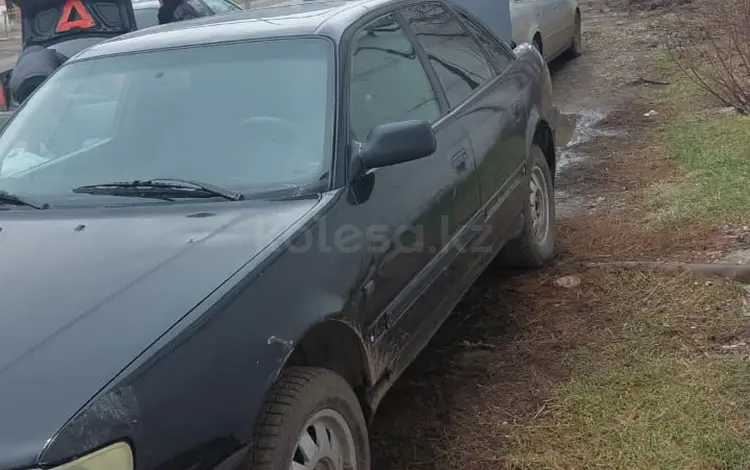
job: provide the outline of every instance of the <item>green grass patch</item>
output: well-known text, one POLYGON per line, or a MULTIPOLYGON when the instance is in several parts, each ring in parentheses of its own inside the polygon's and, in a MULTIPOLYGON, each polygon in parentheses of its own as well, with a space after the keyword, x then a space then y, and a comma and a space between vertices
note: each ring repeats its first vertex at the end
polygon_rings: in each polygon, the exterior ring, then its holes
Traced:
POLYGON ((686 171, 685 176, 677 180, 658 184, 652 187, 646 199, 653 218, 659 222, 678 223, 715 223, 721 221, 731 222, 742 221, 750 211, 750 131, 750 118, 742 116, 725 116, 727 117, 679 118, 667 126, 665 149, 668 156, 677 160, 686 171))
POLYGON ((745 406, 747 387, 739 383, 738 378, 750 374, 746 361, 735 359, 722 363, 716 362, 663 360, 645 361, 629 364, 613 364, 611 369, 589 377, 576 378, 556 391, 551 400, 555 415, 561 418, 552 426, 525 426, 517 437, 518 448, 528 451, 515 454, 513 459, 520 469, 567 469, 592 470, 617 469, 640 470, 745 470, 750 468, 750 442, 744 429, 735 429, 732 422, 736 417, 746 414, 745 406))
POLYGON ((512 445, 508 457, 509 468, 531 470, 744 470, 750 469, 750 364, 741 353, 725 353, 720 344, 710 344, 716 336, 736 339, 747 327, 750 320, 741 309, 744 293, 736 284, 704 285, 685 275, 671 276, 627 271, 611 277, 603 275, 600 290, 607 300, 598 304, 592 314, 608 319, 609 341, 604 342, 595 332, 581 333, 598 339, 568 353, 575 360, 572 378, 553 389, 546 406, 548 411, 544 418, 514 426, 510 433, 512 445))

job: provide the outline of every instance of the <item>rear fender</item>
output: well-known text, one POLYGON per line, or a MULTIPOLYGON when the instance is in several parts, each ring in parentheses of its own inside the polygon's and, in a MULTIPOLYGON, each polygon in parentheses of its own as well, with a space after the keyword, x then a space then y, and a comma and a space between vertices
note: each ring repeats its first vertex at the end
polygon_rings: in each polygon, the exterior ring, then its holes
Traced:
POLYGON ((518 60, 524 62, 526 66, 533 70, 533 74, 536 78, 531 99, 531 107, 526 129, 526 136, 529 150, 533 142, 534 134, 540 121, 544 121, 550 129, 554 138, 556 134, 558 124, 559 112, 554 102, 551 77, 548 65, 543 57, 535 47, 528 43, 522 43, 513 50, 518 60))

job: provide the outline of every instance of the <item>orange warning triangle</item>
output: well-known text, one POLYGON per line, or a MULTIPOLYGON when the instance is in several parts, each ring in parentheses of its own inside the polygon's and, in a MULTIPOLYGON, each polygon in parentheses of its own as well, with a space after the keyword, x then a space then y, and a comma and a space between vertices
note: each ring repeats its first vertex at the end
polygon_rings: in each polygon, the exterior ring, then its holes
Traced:
POLYGON ((67 0, 64 6, 59 20, 56 27, 55 31, 59 33, 68 31, 75 28, 86 29, 96 26, 91 14, 87 10, 81 0, 67 0), (72 19, 74 11, 78 19, 72 19))

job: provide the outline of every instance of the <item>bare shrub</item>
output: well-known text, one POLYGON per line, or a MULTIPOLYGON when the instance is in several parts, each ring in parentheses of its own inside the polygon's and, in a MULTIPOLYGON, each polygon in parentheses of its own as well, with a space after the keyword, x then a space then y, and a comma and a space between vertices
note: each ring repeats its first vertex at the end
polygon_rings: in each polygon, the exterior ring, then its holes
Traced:
POLYGON ((694 3, 693 12, 679 16, 668 24, 663 25, 667 49, 677 65, 684 72, 698 85, 726 105, 736 108, 740 113, 750 114, 750 0, 704 0, 694 3))

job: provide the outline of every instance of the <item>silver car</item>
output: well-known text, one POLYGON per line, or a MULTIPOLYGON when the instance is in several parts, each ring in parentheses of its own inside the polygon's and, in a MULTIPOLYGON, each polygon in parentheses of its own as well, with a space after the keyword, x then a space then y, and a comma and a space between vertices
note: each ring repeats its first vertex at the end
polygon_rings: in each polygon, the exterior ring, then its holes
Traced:
POLYGON ((577 0, 510 0, 511 25, 513 42, 519 44, 526 42, 533 44, 542 54, 547 61, 551 61, 567 51, 574 57, 582 54, 581 15, 577 0))

